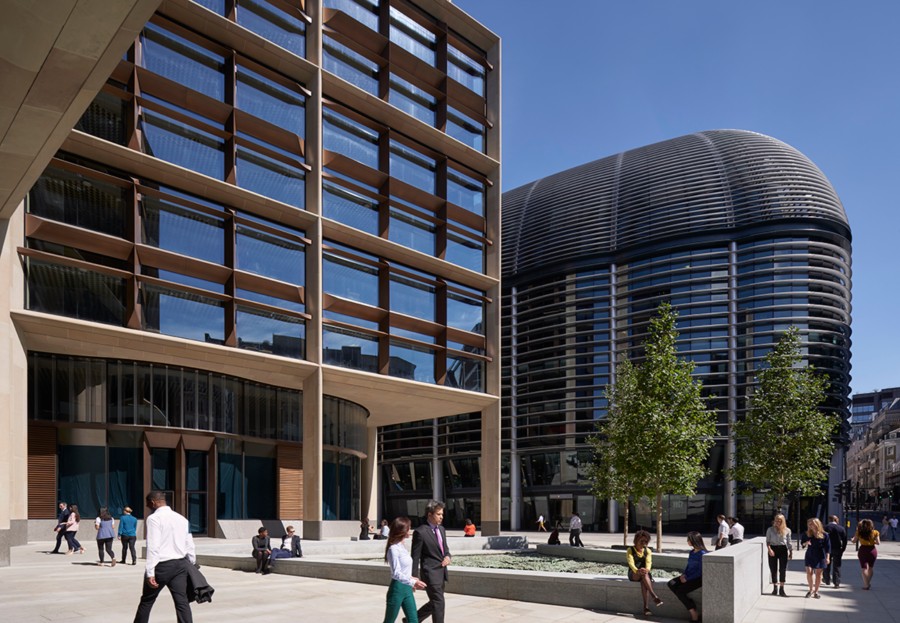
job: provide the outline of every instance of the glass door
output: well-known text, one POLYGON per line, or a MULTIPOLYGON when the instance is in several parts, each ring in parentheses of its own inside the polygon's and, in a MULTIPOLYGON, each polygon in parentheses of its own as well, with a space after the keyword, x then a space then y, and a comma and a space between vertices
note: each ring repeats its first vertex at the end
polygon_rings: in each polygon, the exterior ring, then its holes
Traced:
POLYGON ((196 450, 185 450, 185 463, 186 469, 185 478, 186 514, 192 534, 203 535, 208 534, 207 515, 208 452, 196 450))
POLYGON ((166 503, 177 510, 175 503, 175 483, 177 482, 176 465, 176 450, 171 448, 151 448, 151 489, 164 492, 166 499, 166 503))

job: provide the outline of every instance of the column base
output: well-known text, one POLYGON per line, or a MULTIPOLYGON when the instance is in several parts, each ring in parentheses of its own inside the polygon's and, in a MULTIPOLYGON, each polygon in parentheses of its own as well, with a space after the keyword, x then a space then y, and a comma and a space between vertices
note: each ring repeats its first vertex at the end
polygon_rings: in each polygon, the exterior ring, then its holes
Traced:
POLYGON ((302 524, 302 538, 305 540, 322 540, 325 538, 324 533, 324 522, 321 520, 304 520, 302 524))
POLYGON ((481 525, 481 536, 499 536, 501 533, 501 523, 498 521, 483 521, 481 525))

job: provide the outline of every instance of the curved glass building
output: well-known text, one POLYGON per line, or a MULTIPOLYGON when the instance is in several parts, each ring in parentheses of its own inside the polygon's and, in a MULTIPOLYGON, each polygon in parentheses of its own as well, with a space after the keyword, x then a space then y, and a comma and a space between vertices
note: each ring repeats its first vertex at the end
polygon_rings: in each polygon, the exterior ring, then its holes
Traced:
MULTIPOLYGON (((722 474, 729 452, 727 437, 729 424, 744 414, 757 367, 783 331, 793 324, 802 331, 804 359, 832 380, 824 408, 848 419, 850 371, 851 232, 846 215, 832 186, 818 168, 799 151, 773 138, 747 131, 717 130, 688 135, 588 163, 503 193, 503 412, 510 462, 511 524, 528 527, 539 514, 556 519, 578 510, 589 529, 604 530, 612 526, 608 505, 597 503, 587 492, 585 464, 590 455, 585 439, 606 414, 605 387, 614 381, 614 363, 626 357, 639 360, 649 321, 661 301, 669 301, 678 310, 679 352, 694 361, 710 407, 717 412, 720 438, 710 455, 710 474, 692 498, 668 496, 663 517, 671 530, 703 529, 720 512, 737 513, 748 527, 762 526, 765 510, 757 496, 737 496, 722 474)), ((634 519, 648 525, 648 509, 637 506, 634 519)))

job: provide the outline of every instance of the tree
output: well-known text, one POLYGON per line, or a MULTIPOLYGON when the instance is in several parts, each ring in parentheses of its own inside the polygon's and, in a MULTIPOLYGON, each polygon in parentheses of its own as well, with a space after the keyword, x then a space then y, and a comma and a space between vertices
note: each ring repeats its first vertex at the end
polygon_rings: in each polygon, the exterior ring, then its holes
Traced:
POLYGON ((743 485, 745 491, 769 488, 766 499, 774 502, 777 509, 782 508, 786 495, 795 492, 804 495, 815 495, 821 492, 821 485, 827 478, 834 446, 833 435, 838 425, 837 417, 820 413, 818 406, 824 402, 828 380, 808 366, 801 366, 800 339, 798 328, 791 326, 765 358, 765 367, 757 373, 758 384, 750 399, 750 407, 744 419, 735 423, 733 433, 736 443, 736 458, 729 476, 743 485))
POLYGON ((636 434, 628 426, 640 423, 640 392, 636 369, 628 359, 616 366, 616 383, 606 389, 609 406, 607 418, 598 421, 597 432, 588 439, 593 451, 593 460, 588 467, 588 478, 591 483, 590 491, 596 498, 616 500, 624 505, 623 545, 628 545, 629 506, 628 501, 631 496, 642 497, 647 493, 639 488, 643 483, 633 481, 633 464, 635 457, 632 441, 636 434))
POLYGON ((676 312, 664 301, 650 323, 649 336, 644 344, 645 358, 641 364, 632 367, 627 361, 619 365, 615 384, 607 390, 610 406, 606 422, 600 424, 594 443, 595 453, 595 489, 614 499, 648 497, 656 511, 657 550, 662 551, 662 494, 694 495, 698 481, 705 473, 705 462, 715 434, 715 415, 707 409, 701 393, 701 383, 692 377, 694 364, 677 356, 676 312))

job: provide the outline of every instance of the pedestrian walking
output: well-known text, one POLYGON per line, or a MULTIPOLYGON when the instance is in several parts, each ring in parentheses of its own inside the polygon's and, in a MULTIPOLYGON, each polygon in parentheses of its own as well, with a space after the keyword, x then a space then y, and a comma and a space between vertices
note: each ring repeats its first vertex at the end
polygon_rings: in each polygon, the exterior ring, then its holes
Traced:
POLYGON ((397 517, 391 522, 385 552, 385 560, 389 564, 391 572, 391 582, 387 593, 385 615, 383 623, 394 623, 401 607, 405 615, 404 620, 410 623, 419 623, 413 591, 426 588, 426 584, 418 578, 412 575, 413 560, 410 554, 407 550, 404 542, 410 533, 410 520, 406 517, 397 517))
POLYGON ((109 554, 111 567, 116 566, 116 559, 112 544, 116 534, 114 524, 114 520, 106 507, 102 507, 98 518, 99 522, 96 526, 97 534, 96 536, 99 558, 98 566, 103 566, 104 562, 104 551, 109 554))
POLYGON ((831 542, 831 554, 830 563, 825 569, 823 575, 823 581, 825 585, 833 584, 835 588, 839 588, 841 581, 841 571, 842 557, 846 547, 848 538, 846 531, 839 521, 837 516, 833 515, 829 517, 829 523, 825 526, 825 530, 828 535, 831 542))
POLYGON ((773 586, 771 594, 786 597, 784 588, 787 563, 792 556, 791 531, 787 526, 784 514, 778 513, 774 518, 771 526, 767 529, 766 538, 769 566, 773 586))
POLYGON ((76 504, 72 504, 70 508, 70 513, 66 524, 65 535, 68 545, 68 550, 66 555, 71 555, 76 552, 83 554, 84 550, 77 538, 77 532, 79 528, 81 517, 76 504))
POLYGON ((633 546, 629 546, 626 551, 626 560, 628 567, 628 580, 635 582, 640 582, 644 616, 651 616, 652 612, 649 607, 649 601, 651 597, 656 607, 663 605, 663 600, 653 591, 653 580, 651 575, 652 567, 652 552, 649 546, 650 534, 644 530, 639 530, 634 534, 633 546))
POLYGON ((417 527, 413 534, 411 551, 412 563, 411 575, 422 579, 427 585, 425 589, 429 601, 418 610, 418 619, 420 623, 432 615, 434 623, 444 623, 445 606, 444 593, 444 585, 448 580, 447 568, 451 563, 451 556, 446 537, 446 531, 442 524, 445 506, 443 502, 431 500, 426 507, 426 523, 417 527))
POLYGON ((718 550, 728 546, 728 537, 730 528, 725 515, 719 514, 717 517, 718 528, 715 549, 718 550))
POLYGON ((892 541, 896 541, 896 534, 898 526, 898 518, 895 516, 891 516, 889 520, 890 532, 890 537, 892 541))
POLYGON ((136 565, 136 556, 135 547, 136 539, 137 519, 133 516, 133 512, 131 508, 127 506, 123 509, 123 514, 120 518, 119 523, 118 535, 122 546, 121 564, 126 564, 127 554, 130 550, 132 565, 136 565))
POLYGON ((874 566, 877 559, 877 547, 880 543, 880 535, 879 531, 875 529, 873 521, 869 519, 864 519, 859 522, 854 537, 850 540, 859 545, 857 554, 860 563, 863 582, 862 590, 870 590, 872 579, 874 572, 874 566))
POLYGON ((545 526, 545 520, 543 514, 540 514, 536 522, 538 526, 538 530, 541 531, 546 532, 547 530, 545 526))
POLYGON ((695 603, 687 594, 702 587, 702 558, 707 552, 702 536, 699 532, 693 531, 688 533, 687 540, 692 549, 688 557, 688 561, 683 574, 670 580, 667 585, 683 605, 687 608, 691 621, 700 621, 700 616, 695 603))
POLYGON ((577 547, 585 547, 580 536, 583 526, 583 522, 580 516, 577 512, 574 511, 570 519, 569 542, 570 546, 577 547))
POLYGON ((60 553, 61 544, 65 537, 67 521, 70 514, 70 511, 66 502, 60 501, 58 505, 59 511, 57 518, 57 524, 54 530, 56 533, 56 543, 54 549, 49 553, 56 554, 60 553))
POLYGON ((147 535, 147 550, 145 574, 141 598, 134 619, 134 623, 148 623, 151 610, 159 593, 163 587, 168 587, 174 603, 178 623, 192 623, 192 616, 187 593, 188 587, 189 565, 195 564, 195 550, 187 519, 174 511, 167 505, 165 495, 162 491, 152 491, 147 495, 146 504, 151 513, 146 519, 147 535))
POLYGON ((807 529, 800 539, 807 549, 804 560, 808 586, 807 598, 820 598, 819 589, 821 584, 823 571, 830 563, 831 541, 818 518, 810 518, 807 522, 807 529))

